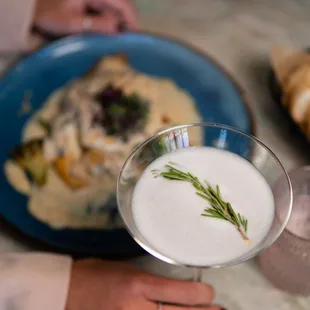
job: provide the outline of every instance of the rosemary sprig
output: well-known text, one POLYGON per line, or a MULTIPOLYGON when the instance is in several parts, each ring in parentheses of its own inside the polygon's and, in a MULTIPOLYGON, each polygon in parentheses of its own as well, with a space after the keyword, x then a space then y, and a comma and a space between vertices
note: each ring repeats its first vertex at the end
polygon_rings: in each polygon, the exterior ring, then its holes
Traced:
POLYGON ((201 215, 207 217, 225 220, 229 222, 235 226, 241 235, 244 240, 249 241, 247 234, 248 230, 248 220, 239 213, 236 213, 229 202, 224 201, 221 195, 220 189, 218 185, 214 188, 209 184, 205 180, 205 185, 195 176, 188 172, 184 172, 174 167, 175 163, 170 163, 165 165, 166 171, 161 171, 156 169, 152 170, 152 174, 156 177, 161 176, 165 178, 170 180, 174 180, 183 181, 191 183, 196 190, 196 194, 210 203, 211 207, 205 209, 201 215))

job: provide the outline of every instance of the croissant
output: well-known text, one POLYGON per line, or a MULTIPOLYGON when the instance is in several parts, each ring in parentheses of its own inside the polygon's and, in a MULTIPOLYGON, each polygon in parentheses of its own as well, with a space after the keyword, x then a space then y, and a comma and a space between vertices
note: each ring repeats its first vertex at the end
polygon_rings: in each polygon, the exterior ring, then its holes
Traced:
POLYGON ((275 73, 281 85, 283 94, 282 97, 282 103, 288 111, 294 121, 300 128, 310 142, 310 56, 307 52, 296 50, 286 50, 275 48, 271 54, 271 59, 275 73))

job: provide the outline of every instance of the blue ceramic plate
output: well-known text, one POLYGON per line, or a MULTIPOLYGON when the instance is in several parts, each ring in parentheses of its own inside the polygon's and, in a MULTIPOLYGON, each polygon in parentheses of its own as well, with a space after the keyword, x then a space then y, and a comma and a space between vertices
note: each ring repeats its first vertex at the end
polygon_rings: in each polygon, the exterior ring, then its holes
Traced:
POLYGON ((20 142, 21 131, 29 115, 17 117, 25 91, 31 90, 32 94, 31 102, 35 109, 39 108, 50 93, 71 80, 81 76, 101 57, 105 55, 122 52, 127 54, 131 65, 142 72, 155 76, 165 77, 175 81, 182 88, 186 89, 195 100, 202 116, 208 121, 221 123, 236 127, 248 133, 252 133, 252 123, 245 101, 243 92, 232 79, 223 69, 207 56, 179 42, 163 37, 140 33, 134 33, 111 37, 107 37, 99 35, 87 35, 70 37, 56 42, 23 59, 12 68, 0 82, 0 139, 1 143, 0 160, 1 171, 0 180, 0 212, 5 219, 27 235, 45 242, 57 249, 70 253, 90 255, 113 256, 136 255, 141 251, 139 247, 123 229, 109 231, 105 230, 53 230, 46 225, 38 221, 28 213, 26 206, 26 197, 17 193, 7 182, 3 172, 3 163, 7 159, 9 151, 20 142))

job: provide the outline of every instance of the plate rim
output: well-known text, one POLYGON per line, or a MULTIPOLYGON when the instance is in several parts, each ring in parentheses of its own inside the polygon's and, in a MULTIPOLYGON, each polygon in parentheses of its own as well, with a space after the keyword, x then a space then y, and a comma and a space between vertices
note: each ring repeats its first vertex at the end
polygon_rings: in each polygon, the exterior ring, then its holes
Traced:
MULTIPOLYGON (((208 60, 230 80, 239 94, 243 104, 246 109, 249 116, 250 124, 250 134, 256 137, 257 129, 257 125, 255 120, 254 113, 251 106, 249 97, 246 90, 231 72, 227 69, 217 60, 206 51, 174 35, 158 33, 153 31, 146 31, 134 31, 118 35, 118 36, 137 35, 152 37, 165 41, 169 41, 187 49, 208 60)), ((3 71, 0 77, 0 92, 2 91, 1 87, 5 80, 10 77, 11 71, 18 66, 23 64, 26 60, 36 56, 48 49, 60 45, 71 43, 76 40, 91 37, 95 37, 106 38, 111 37, 98 32, 91 33, 70 35, 44 44, 32 52, 24 54, 15 61, 11 62, 9 66, 3 71)))
MULTIPOLYGON (((164 41, 168 41, 187 49, 210 62, 228 78, 231 82, 236 91, 237 91, 249 117, 249 133, 255 136, 257 126, 255 120, 253 111, 251 107, 249 98, 244 88, 228 70, 217 60, 211 56, 204 50, 190 43, 172 35, 162 34, 150 31, 136 31, 119 35, 119 36, 134 35, 145 37, 155 38, 164 41)), ((35 235, 26 233, 24 230, 14 224, 1 214, 0 215, 1 219, 5 224, 5 228, 13 238, 17 237, 28 245, 35 246, 60 253, 64 253, 75 256, 95 255, 98 257, 102 256, 109 257, 109 255, 105 254, 101 251, 95 250, 91 253, 82 249, 80 250, 54 243, 53 241, 42 239, 35 235)), ((94 33, 70 35, 54 41, 44 44, 35 50, 22 55, 15 60, 14 59, 2 73, 0 79, 0 95, 3 90, 3 86, 13 73, 12 71, 29 59, 37 56, 48 49, 65 44, 71 44, 76 40, 90 37, 103 39, 109 37, 101 33, 94 32, 94 33)), ((117 258, 121 256, 116 254, 117 258)), ((132 257, 133 255, 129 254, 128 256, 132 257)), ((136 255, 140 255, 137 252, 136 255)))

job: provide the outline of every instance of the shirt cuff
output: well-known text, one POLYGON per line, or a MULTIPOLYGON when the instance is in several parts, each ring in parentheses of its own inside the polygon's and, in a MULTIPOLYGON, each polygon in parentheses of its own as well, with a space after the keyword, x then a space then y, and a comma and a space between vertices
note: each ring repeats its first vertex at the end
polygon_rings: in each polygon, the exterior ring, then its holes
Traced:
POLYGON ((64 256, 39 253, 25 253, 15 254, 0 253, 0 309, 3 310, 15 309, 20 310, 64 310, 66 304, 70 279, 72 260, 69 256, 64 256))

